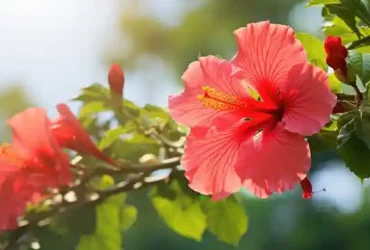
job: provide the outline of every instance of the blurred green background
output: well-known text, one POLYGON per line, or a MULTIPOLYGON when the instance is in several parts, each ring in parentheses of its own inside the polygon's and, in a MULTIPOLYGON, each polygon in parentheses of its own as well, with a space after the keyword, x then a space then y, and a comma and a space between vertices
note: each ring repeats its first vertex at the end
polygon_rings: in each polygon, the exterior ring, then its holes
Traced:
MULTIPOLYGON (((296 0, 112 0, 101 1, 81 0, 0 0, 0 28, 1 32, 0 55, 4 59, 0 68, 0 134, 3 141, 9 140, 9 131, 4 124, 7 118, 29 105, 45 106, 53 117, 56 113, 54 107, 57 103, 66 102, 78 93, 80 88, 94 82, 106 83, 106 73, 110 63, 119 62, 125 70, 126 81, 125 96, 141 105, 149 103, 165 106, 167 94, 177 92, 182 88, 180 76, 190 62, 196 60, 197 56, 212 54, 231 59, 236 49, 233 31, 247 23, 266 20, 277 23, 289 24, 297 30, 311 33, 323 39, 321 28, 321 7, 305 8, 305 2, 296 0)), ((124 236, 125 249, 140 250, 151 249, 219 249, 284 250, 368 250, 370 243, 368 236, 370 232, 370 199, 367 179, 363 184, 339 161, 334 153, 329 151, 313 155, 313 167, 310 176, 315 190, 326 188, 326 192, 316 193, 311 201, 302 200, 299 187, 293 192, 263 200, 255 199, 245 192, 241 194, 249 219, 249 230, 236 248, 219 242, 213 236, 206 234, 202 242, 196 242, 179 236, 172 232, 156 214, 144 191, 131 193, 128 202, 137 206, 139 211, 138 221, 124 236)), ((74 102, 71 106, 75 112, 79 108, 74 102)), ((45 236, 54 239, 46 229, 45 236)))

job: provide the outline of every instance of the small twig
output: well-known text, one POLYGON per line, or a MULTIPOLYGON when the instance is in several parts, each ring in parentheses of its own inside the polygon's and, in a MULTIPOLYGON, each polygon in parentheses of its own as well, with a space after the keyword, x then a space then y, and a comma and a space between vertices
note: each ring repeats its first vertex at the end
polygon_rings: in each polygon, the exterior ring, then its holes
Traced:
POLYGON ((161 143, 170 148, 180 148, 184 146, 184 142, 183 140, 175 141, 171 141, 161 135, 156 129, 152 128, 146 131, 145 130, 145 134, 149 135, 153 138, 159 140, 161 143))
POLYGON ((359 108, 362 103, 363 99, 363 95, 361 91, 359 89, 355 82, 354 81, 351 85, 354 89, 356 93, 356 107, 359 108))
POLYGON ((117 175, 135 173, 151 173, 158 170, 164 169, 168 169, 173 168, 179 165, 180 163, 181 158, 179 157, 175 157, 170 159, 165 160, 158 164, 149 164, 151 165, 143 164, 131 164, 127 162, 122 164, 118 169, 101 168, 97 168, 93 169, 91 173, 86 175, 82 182, 85 182, 91 179, 92 177, 104 175, 117 175))

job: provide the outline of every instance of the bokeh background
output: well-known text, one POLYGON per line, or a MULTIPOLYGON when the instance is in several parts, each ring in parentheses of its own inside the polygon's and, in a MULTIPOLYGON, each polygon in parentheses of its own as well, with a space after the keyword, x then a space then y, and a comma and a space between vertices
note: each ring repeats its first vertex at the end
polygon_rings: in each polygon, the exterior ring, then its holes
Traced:
MULTIPOLYGON (((78 104, 67 101, 78 94, 80 88, 96 82, 107 84, 107 71, 111 62, 119 62, 125 70, 126 83, 124 96, 142 106, 148 102, 165 107, 169 93, 178 92, 182 87, 180 76, 190 62, 196 59, 198 55, 214 54, 230 59, 237 49, 232 31, 251 22, 266 20, 290 25, 299 32, 307 32, 322 38, 321 25, 321 7, 305 8, 306 2, 297 0, 89 0, 0 0, 0 57, 2 61, 0 68, 0 138, 2 142, 9 139, 9 131, 5 124, 5 120, 29 105, 46 107, 51 117, 56 116, 55 105, 66 101, 74 111, 78 111, 78 104)), ((366 250, 370 249, 370 198, 367 180, 362 183, 340 162, 333 151, 313 155, 314 166, 310 175, 315 191, 326 187, 326 192, 316 193, 311 201, 301 199, 299 187, 293 192, 263 200, 255 199, 246 193, 244 202, 249 218, 249 229, 237 248, 219 242, 213 236, 206 234, 201 243, 183 238, 170 231, 158 217, 142 191, 130 196, 129 201, 139 207, 139 219, 124 237, 125 249, 139 250, 150 249, 216 249, 285 250, 366 250)))

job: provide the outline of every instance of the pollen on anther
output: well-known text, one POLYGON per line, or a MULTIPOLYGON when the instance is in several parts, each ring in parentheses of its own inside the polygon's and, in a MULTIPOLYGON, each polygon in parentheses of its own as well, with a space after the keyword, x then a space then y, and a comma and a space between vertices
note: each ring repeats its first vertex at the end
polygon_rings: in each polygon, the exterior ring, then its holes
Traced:
POLYGON ((239 109, 246 106, 246 104, 240 100, 235 96, 217 90, 208 86, 202 86, 203 95, 198 95, 197 98, 200 101, 204 107, 208 108, 212 108, 221 111, 226 111, 239 109))

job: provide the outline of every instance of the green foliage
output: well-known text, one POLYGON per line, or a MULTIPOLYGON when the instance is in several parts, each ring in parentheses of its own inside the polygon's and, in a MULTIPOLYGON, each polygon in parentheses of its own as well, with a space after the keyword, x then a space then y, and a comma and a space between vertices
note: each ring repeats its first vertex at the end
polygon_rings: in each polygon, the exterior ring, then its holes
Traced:
POLYGON ((338 151, 340 155, 345 162, 347 167, 359 177, 359 178, 364 179, 370 177, 370 151, 368 147, 364 141, 358 135, 356 129, 356 125, 359 121, 358 122, 358 117, 354 117, 353 119, 341 128, 338 137, 338 151))
POLYGON ((104 149, 112 145, 112 144, 123 136, 126 135, 130 135, 131 133, 136 131, 136 126, 132 123, 126 123, 124 127, 120 126, 117 127, 107 131, 104 135, 99 144, 99 148, 102 149, 104 149))
POLYGON ((138 214, 136 207, 135 207, 131 205, 127 205, 121 210, 120 221, 120 226, 121 230, 127 231, 135 222, 137 218, 137 212, 138 214))
POLYGON ((102 102, 107 103, 109 100, 109 90, 105 87, 98 83, 95 83, 87 87, 81 89, 81 94, 71 100, 78 101, 80 101, 85 103, 99 101, 97 102, 102 102))
POLYGON ((305 33, 296 33, 296 38, 300 40, 304 47, 308 57, 308 60, 313 64, 327 71, 328 67, 326 63, 326 54, 324 49, 323 42, 317 38, 309 34, 305 33))
POLYGON ((366 96, 362 106, 359 110, 354 110, 346 113, 341 116, 338 121, 338 125, 340 129, 337 145, 339 153, 349 169, 357 175, 360 179, 364 179, 370 177, 370 106, 368 97, 366 96))
POLYGON ((157 194, 157 190, 154 189, 151 195, 152 203, 154 207, 158 213, 164 220, 169 227, 177 233, 185 237, 193 239, 197 241, 201 241, 203 233, 206 229, 207 225, 206 220, 206 216, 203 212, 201 208, 201 204, 200 200, 191 198, 183 193, 178 183, 175 181, 171 183, 170 188, 175 194, 175 199, 169 199, 157 194))
POLYGON ((75 247, 80 239, 83 235, 88 234, 92 234, 96 228, 97 220, 95 211, 96 207, 92 204, 86 204, 77 208, 69 210, 52 218, 48 231, 42 228, 38 228, 35 232, 35 234, 39 240, 41 246, 43 250, 51 249, 60 250, 71 249, 75 247))
MULTIPOLYGON (((109 89, 99 83, 95 83, 95 84, 81 89, 81 94, 71 100, 82 102, 83 104, 80 110, 79 116, 82 118, 102 112, 111 110, 114 111, 112 105, 110 96, 109 89)), ((128 115, 136 118, 139 114, 139 107, 132 102, 128 100, 122 100, 122 107, 125 111, 126 115, 119 113, 121 112, 116 112, 116 116, 121 116, 117 119, 125 119, 123 120, 129 119, 128 115)))
POLYGON ((310 0, 307 5, 309 6, 318 5, 333 4, 334 4, 340 3, 340 0, 310 0))
POLYGON ((361 0, 341 0, 341 7, 346 8, 346 11, 361 19, 367 26, 370 26, 370 6, 368 1, 366 0, 365 1, 361 0))
POLYGON ((128 138, 116 140, 112 145, 110 149, 113 156, 117 158, 121 158, 129 160, 136 162, 139 158, 145 154, 152 154, 157 155, 159 151, 160 146, 158 145, 157 141, 151 138, 146 136, 139 133, 132 133, 128 138))
MULTIPOLYGON (((307 5, 324 5, 322 14, 326 22, 324 24, 324 33, 328 36, 340 36, 343 42, 350 50, 347 60, 348 70, 349 74, 355 74, 361 81, 365 88, 370 80, 370 55, 365 52, 370 52, 370 41, 369 37, 370 31, 370 21, 369 2, 358 0, 342 0, 338 1, 324 0, 311 0, 307 5)), ((370 176, 370 162, 369 141, 370 116, 367 97, 359 110, 350 111, 334 119, 338 119, 338 130, 331 131, 324 128, 319 134, 310 137, 308 140, 313 151, 319 151, 333 147, 335 141, 339 154, 346 164, 349 169, 362 179, 370 176)), ((340 83, 332 73, 329 78, 330 87, 334 93, 342 93, 355 94, 352 88, 340 83)))
POLYGON ((203 210, 207 217, 207 222, 208 230, 213 234, 221 241, 237 246, 242 236, 246 233, 248 226, 248 219, 245 213, 244 208, 233 198, 235 197, 231 197, 217 202, 210 201, 207 199, 202 200, 203 210))
POLYGON ((240 238, 247 232, 248 219, 242 206, 232 197, 216 202, 206 197, 201 199, 199 195, 194 196, 184 191, 185 187, 180 185, 179 181, 173 181, 170 185, 171 194, 161 192, 157 187, 152 191, 151 196, 153 206, 169 227, 177 233, 185 237, 191 238, 197 241, 201 240, 204 232, 206 229, 217 237, 221 241, 234 245, 238 245, 240 238))
MULTIPOLYGON (((123 206, 126 199, 126 194, 117 194, 119 195, 112 196, 108 198, 101 203, 96 205, 95 215, 96 219, 96 226, 94 232, 89 234, 83 235, 80 240, 76 249, 79 250, 99 250, 103 249, 110 250, 121 250, 122 242, 122 231, 130 228, 136 220, 137 214, 137 209, 133 206, 123 206)), ((113 179, 108 176, 103 177, 99 186, 102 188, 106 188, 110 186, 114 183, 113 179)))
POLYGON ((349 63, 350 65, 361 80, 364 86, 370 81, 370 54, 361 53, 356 51, 350 51, 349 56, 349 63))
POLYGON ((333 4, 329 5, 326 5, 326 6, 330 13, 336 15, 341 18, 352 31, 359 37, 361 37, 361 34, 356 24, 356 21, 354 13, 350 12, 349 9, 341 4, 333 4))
POLYGON ((335 131, 325 131, 323 130, 319 132, 319 133, 309 137, 308 139, 309 145, 310 143, 310 148, 312 152, 321 152, 326 151, 332 149, 336 147, 337 136, 337 132, 335 131))
POLYGON ((331 90, 334 93, 341 93, 342 91, 342 84, 337 78, 334 73, 333 73, 329 75, 329 82, 331 90))
POLYGON ((79 116, 84 125, 99 141, 99 148, 106 151, 114 157, 123 158, 127 160, 136 161, 143 155, 149 153, 158 154, 160 147, 157 141, 146 134, 146 131, 153 128, 157 130, 164 136, 170 140, 176 141, 185 134, 186 129, 175 123, 166 110, 160 107, 154 105, 148 104, 141 108, 137 106, 132 102, 128 100, 122 100, 122 109, 117 109, 112 107, 110 97, 109 90, 101 84, 96 84, 83 88, 80 95, 72 100, 82 102, 82 106, 79 113, 79 116), (107 128, 103 129, 99 126, 97 116, 99 112, 111 111, 120 124, 120 126, 111 129, 107 128))

